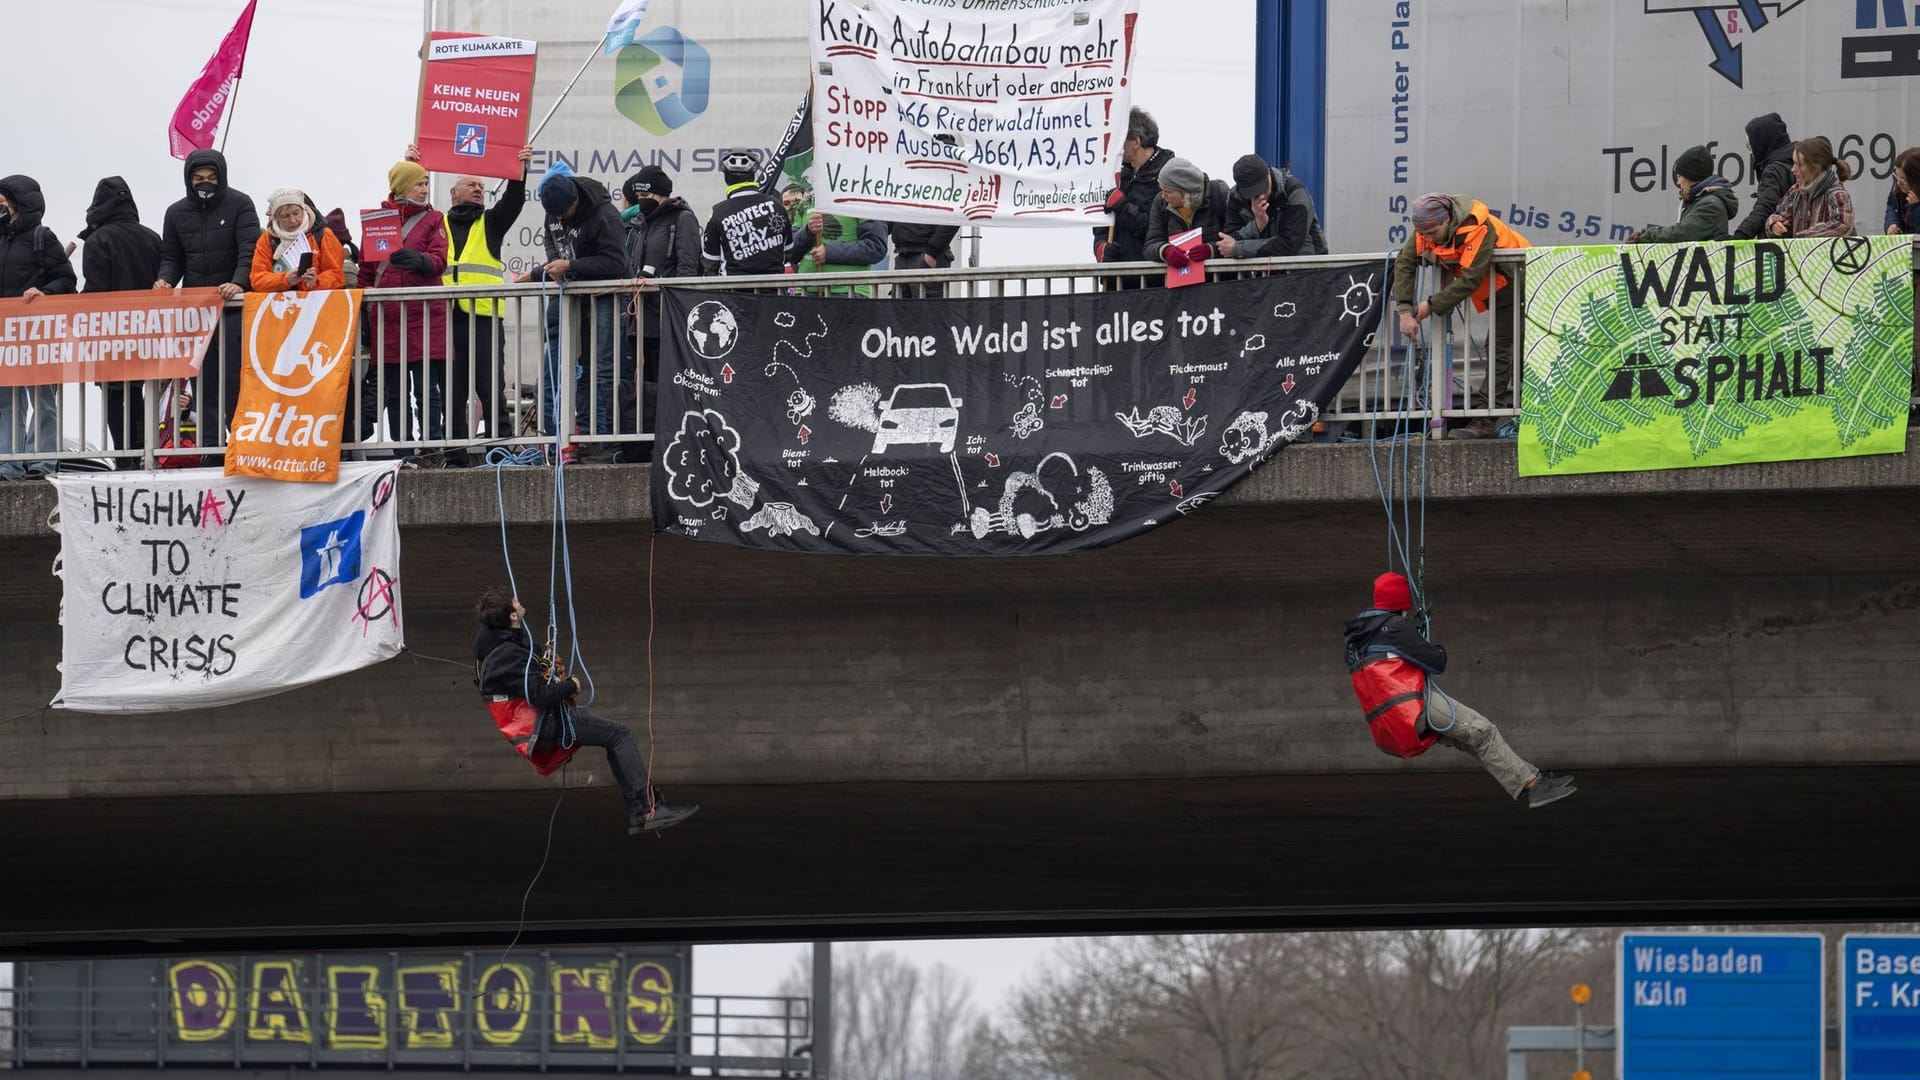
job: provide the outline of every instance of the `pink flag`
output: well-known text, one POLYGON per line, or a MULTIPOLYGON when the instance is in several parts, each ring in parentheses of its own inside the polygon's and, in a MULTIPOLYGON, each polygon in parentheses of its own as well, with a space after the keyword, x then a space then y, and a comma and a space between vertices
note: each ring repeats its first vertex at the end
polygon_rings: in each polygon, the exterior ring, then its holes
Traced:
POLYGON ((169 137, 172 156, 183 161, 193 150, 211 148, 214 144, 214 134, 242 73, 249 36, 257 0, 249 0, 246 7, 182 99, 173 116, 169 129, 169 137))

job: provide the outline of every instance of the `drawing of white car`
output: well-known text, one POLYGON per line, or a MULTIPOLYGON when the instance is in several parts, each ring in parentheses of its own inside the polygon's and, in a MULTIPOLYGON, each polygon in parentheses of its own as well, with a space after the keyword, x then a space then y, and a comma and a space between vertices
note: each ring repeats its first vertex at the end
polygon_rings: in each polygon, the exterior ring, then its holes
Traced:
POLYGON ((958 411, 962 404, 961 399, 953 397, 945 383, 899 384, 879 410, 878 426, 872 452, 878 455, 894 445, 938 444, 940 453, 952 453, 957 437, 958 411))

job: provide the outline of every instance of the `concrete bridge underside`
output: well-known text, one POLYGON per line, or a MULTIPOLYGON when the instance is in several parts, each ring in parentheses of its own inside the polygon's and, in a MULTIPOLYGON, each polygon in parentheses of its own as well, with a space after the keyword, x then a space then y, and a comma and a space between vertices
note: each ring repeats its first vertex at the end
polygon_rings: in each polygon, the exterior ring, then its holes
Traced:
MULTIPOLYGON (((1575 800, 1530 814, 1450 750, 1404 764, 1372 750, 1345 685, 1337 632, 1385 561, 1384 526, 1363 449, 1302 447, 1195 517, 1098 554, 1022 560, 855 559, 758 553, 649 536, 641 468, 582 468, 570 486, 583 638, 605 711, 645 731, 649 600, 654 619, 654 746, 661 785, 706 809, 662 838, 627 839, 600 760, 580 758, 556 817, 552 857, 528 907, 528 940, 1033 932, 1196 927, 1920 917, 1920 792, 1913 673, 1920 626, 1920 470, 1905 457, 1568 481, 1516 481, 1509 447, 1448 447, 1436 449, 1427 549, 1439 636, 1455 653, 1446 688, 1494 717, 1523 755, 1581 775, 1575 800)), ((473 594, 503 574, 491 474, 408 474, 403 581, 409 644, 421 654, 311 689, 192 716, 29 715, 0 726, 0 955, 193 947, 505 940, 542 850, 558 787, 529 773, 491 729, 465 668, 473 594)), ((0 493, 0 615, 18 629, 1 683, 17 711, 52 696, 59 645, 44 492, 19 484, 0 493)), ((543 475, 510 476, 514 553, 525 591, 544 599, 547 529, 534 521, 543 475)))

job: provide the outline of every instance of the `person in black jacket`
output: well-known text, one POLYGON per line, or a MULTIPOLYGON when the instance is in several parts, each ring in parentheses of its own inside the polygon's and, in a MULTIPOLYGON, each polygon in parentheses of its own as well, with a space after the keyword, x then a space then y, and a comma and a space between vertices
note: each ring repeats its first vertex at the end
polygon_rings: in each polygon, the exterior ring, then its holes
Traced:
POLYGON ((1163 263, 1176 269, 1186 266, 1194 258, 1209 259, 1219 252, 1218 244, 1222 236, 1230 233, 1233 227, 1230 190, 1224 181, 1212 180, 1185 158, 1172 158, 1160 170, 1160 189, 1151 208, 1144 258, 1163 263), (1201 247, 1191 256, 1187 250, 1169 243, 1170 238, 1195 229, 1202 229, 1201 247))
MULTIPOLYGON (((66 252, 51 229, 42 224, 46 204, 38 184, 31 176, 13 175, 0 179, 0 297, 21 299, 30 304, 44 295, 74 293, 77 280, 66 252)), ((59 384, 0 389, 0 454, 59 452, 59 384)), ((28 460, 0 460, 0 479, 17 479, 27 475, 48 475, 56 469, 55 458, 28 460)))
MULTIPOLYGON (((137 206, 126 182, 118 175, 99 180, 78 239, 83 242, 81 268, 85 293, 147 289, 159 274, 161 236, 140 222, 137 206)), ((145 449, 145 396, 142 382, 99 383, 105 400, 105 418, 115 449, 124 451, 145 449)), ((137 457, 115 458, 117 469, 139 469, 144 463, 137 457)))
POLYGON ((1411 586, 1405 576, 1389 571, 1374 580, 1373 604, 1344 625, 1345 657, 1349 670, 1355 672, 1381 660, 1402 660, 1416 669, 1409 691, 1377 703, 1361 699, 1371 725, 1380 714, 1411 704, 1402 697, 1420 701, 1414 732, 1421 739, 1434 739, 1475 758, 1516 799, 1526 793, 1531 808, 1539 808, 1574 794, 1573 777, 1542 772, 1516 754, 1488 718, 1427 684, 1427 677, 1446 671, 1447 650, 1431 642, 1406 616, 1413 606, 1411 586))
POLYGON ((495 586, 482 594, 475 606, 480 625, 473 648, 480 692, 502 733, 542 776, 560 768, 580 746, 604 747, 611 773, 626 805, 629 835, 660 830, 687 819, 700 809, 697 805, 670 807, 650 784, 647 769, 628 727, 589 712, 572 701, 583 689, 579 678, 566 676, 548 657, 535 656, 532 636, 524 624, 525 610, 509 588, 495 586))
POLYGON ((1328 250, 1312 195, 1300 181, 1284 168, 1273 169, 1257 154, 1245 154, 1233 166, 1234 188, 1231 206, 1236 228, 1220 242, 1220 253, 1230 258, 1254 258, 1328 254, 1328 250))
MULTIPOLYGON (((684 199, 673 194, 672 176, 657 165, 649 165, 627 179, 622 188, 629 274, 641 279, 698 277, 701 273, 700 222, 684 199)), ((660 326, 658 293, 634 295, 624 337, 637 346, 643 361, 636 408, 632 393, 624 400, 629 408, 621 429, 628 432, 651 430, 660 354, 660 326)))
MULTIPOLYGON (((1135 106, 1130 110, 1128 129, 1122 147, 1122 168, 1116 175, 1116 185, 1107 196, 1106 207, 1113 216, 1111 225, 1093 229, 1095 262, 1127 262, 1144 260, 1152 208, 1158 196, 1160 174, 1165 164, 1175 158, 1174 152, 1159 145, 1160 133, 1157 124, 1147 112, 1135 106)), ((1112 279, 1112 288, 1137 288, 1154 283, 1152 278, 1129 276, 1112 279)))
POLYGON ((761 156, 758 151, 734 149, 722 156, 721 166, 727 196, 712 208, 703 236, 702 257, 707 273, 725 275, 779 274, 787 264, 787 252, 794 239, 794 232, 781 198, 760 189, 757 178, 761 156))
MULTIPOLYGON (((953 243, 958 234, 958 227, 910 223, 888 223, 888 229, 894 245, 894 270, 942 269, 954 264, 953 243)), ((896 293, 903 297, 925 297, 936 298, 944 296, 944 286, 938 283, 900 285, 896 293)))
POLYGON ((1752 172, 1757 186, 1753 208, 1733 232, 1733 239, 1755 239, 1765 236, 1769 218, 1775 213, 1779 200, 1797 183, 1792 172, 1794 142, 1783 119, 1775 112, 1753 118, 1746 126, 1752 172))
MULTIPOLYGON (((217 287, 225 300, 237 300, 248 288, 253 253, 261 230, 260 217, 251 198, 228 185, 228 162, 218 150, 196 150, 189 155, 183 167, 187 195, 164 211, 160 267, 154 287, 160 291, 181 287, 217 287)), ((200 392, 195 395, 199 442, 201 446, 224 445, 226 426, 237 404, 241 358, 241 328, 238 308, 224 313, 219 334, 211 341, 201 367, 200 392), (218 403, 218 415, 209 407, 218 403)))
MULTIPOLYGON (((449 415, 457 438, 465 441, 473 436, 470 397, 477 393, 484 408, 489 438, 500 439, 505 422, 501 360, 504 340, 503 319, 504 301, 483 298, 454 301, 450 331, 452 355, 449 365, 429 364, 429 382, 434 401, 429 420, 429 437, 435 440, 445 438, 449 415)), ((486 205, 486 182, 471 174, 458 177, 449 190, 449 206, 444 218, 448 236, 448 267, 441 281, 447 285, 494 284, 505 281, 503 245, 526 204, 525 170, 532 156, 532 146, 523 146, 519 154, 523 175, 507 182, 493 207, 486 205)), ((465 448, 448 452, 446 462, 455 468, 470 463, 465 448)), ((418 162, 418 147, 409 146, 406 160, 418 162)))
MULTIPOLYGON (((546 213, 545 232, 562 255, 523 273, 521 281, 601 282, 622 280, 628 276, 625 235, 618 211, 601 182, 585 176, 550 176, 540 184, 539 199, 546 213)), ((575 387, 576 429, 584 417, 591 416, 591 434, 606 436, 614 434, 614 415, 619 371, 617 325, 618 297, 611 294, 594 296, 590 302, 571 300, 566 302, 575 314, 576 369, 582 373, 575 387)), ((580 460, 610 458, 617 447, 610 444, 596 444, 581 451, 580 460)))

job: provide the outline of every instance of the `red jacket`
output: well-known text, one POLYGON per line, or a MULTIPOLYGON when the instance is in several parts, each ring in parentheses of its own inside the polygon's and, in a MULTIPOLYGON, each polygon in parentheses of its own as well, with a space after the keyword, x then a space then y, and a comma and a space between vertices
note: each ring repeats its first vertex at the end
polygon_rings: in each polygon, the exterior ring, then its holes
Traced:
POLYGON ((1445 652, 1427 642, 1403 618, 1386 611, 1372 610, 1360 613, 1346 628, 1346 658, 1355 692, 1375 743, 1382 751, 1405 759, 1425 753, 1440 737, 1425 725, 1429 666, 1437 670, 1445 667, 1445 652))
MULTIPOLYGON (((415 363, 424 359, 443 360, 447 355, 447 303, 439 300, 425 301, 366 303, 361 317, 371 333, 379 338, 381 363, 401 363, 404 340, 406 361, 415 363)), ((382 207, 400 210, 404 232, 403 247, 424 253, 432 264, 431 274, 419 274, 382 262, 360 261, 356 280, 361 288, 439 287, 448 262, 447 232, 441 211, 386 199, 382 207)))
POLYGON ((577 750, 577 746, 562 750, 556 743, 532 750, 532 739, 540 711, 524 698, 493 699, 489 704, 489 709, 500 732, 518 751, 541 776, 550 775, 566 764, 577 750))

